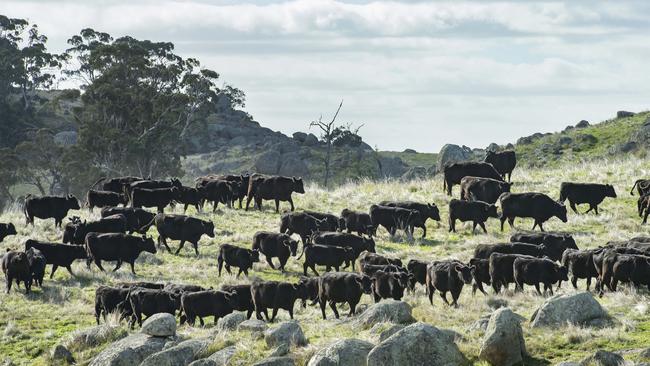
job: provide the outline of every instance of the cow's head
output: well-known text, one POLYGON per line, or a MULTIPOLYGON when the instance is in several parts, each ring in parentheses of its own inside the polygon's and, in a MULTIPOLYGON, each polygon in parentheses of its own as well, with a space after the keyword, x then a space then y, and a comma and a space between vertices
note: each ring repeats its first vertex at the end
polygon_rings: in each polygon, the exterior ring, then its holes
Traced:
POLYGON ((66 204, 68 209, 74 209, 72 210, 80 209, 80 205, 78 199, 74 196, 70 194, 66 197, 66 204))
POLYGON ((561 282, 562 281, 568 281, 568 268, 564 266, 560 266, 556 265, 557 280, 561 282))
POLYGON ((16 235, 17 233, 16 229, 13 223, 9 223, 7 227, 7 235, 16 235))
POLYGON ((568 221, 567 216, 567 210, 566 206, 560 203, 558 203, 555 216, 559 218, 562 222, 566 223, 568 221))
POLYGON ((431 204, 427 204, 427 216, 432 219, 437 221, 441 220, 438 207, 435 203, 429 203, 431 204))
POLYGON ((306 301, 309 297, 309 293, 307 283, 301 280, 296 284, 291 285, 293 290, 294 290, 295 298, 296 299, 300 299, 303 304, 306 304, 306 301))
POLYGON ((65 225, 64 230, 62 242, 65 243, 72 243, 77 226, 71 223, 69 223, 65 225))
POLYGON ((617 195, 613 186, 609 184, 608 184, 606 185, 605 186, 605 195, 608 197, 616 198, 617 196, 617 195))
POLYGON ((341 231, 345 229, 346 227, 346 222, 344 218, 342 217, 338 219, 338 231, 341 231))
POLYGON ((499 216, 497 210, 497 206, 494 204, 486 204, 485 209, 485 210, 487 217, 498 218, 499 218, 499 216))
POLYGON ((372 292, 372 281, 370 277, 366 275, 359 275, 355 277, 355 280, 359 285, 362 291, 367 294, 371 294, 372 292))
POLYGON ((142 250, 154 254, 157 252, 153 238, 149 237, 146 236, 146 234, 142 236, 141 244, 142 250))
POLYGON ((233 308, 238 308, 243 305, 241 302, 239 297, 236 292, 224 292, 224 297, 228 304, 233 308))
POLYGON ((305 192, 304 187, 303 180, 301 177, 295 178, 297 177, 292 177, 293 185, 293 191, 297 193, 304 194, 305 192))
POLYGON ((258 262, 260 261, 259 256, 259 250, 257 249, 252 249, 254 250, 249 250, 251 262, 258 262))
POLYGON ((366 250, 369 252, 374 253, 376 253, 375 244, 375 242, 373 238, 363 238, 364 248, 366 250))
POLYGON ((496 152, 491 150, 487 150, 486 153, 484 160, 485 162, 489 162, 496 156, 496 152))
POLYGON ((288 239, 283 241, 283 245, 287 247, 290 251, 291 255, 295 257, 297 254, 298 245, 298 241, 297 241, 290 238, 288 239))
POLYGON ((459 279, 466 284, 470 284, 471 283, 473 278, 472 273, 472 269, 476 267, 472 266, 467 266, 463 264, 455 264, 453 268, 453 269, 456 273, 459 279))
POLYGON ((214 229, 214 223, 210 221, 203 221, 203 225, 204 231, 205 234, 212 238, 215 236, 214 229))
POLYGON ((347 261, 354 261, 356 258, 354 251, 352 248, 345 247, 344 250, 344 259, 347 261))

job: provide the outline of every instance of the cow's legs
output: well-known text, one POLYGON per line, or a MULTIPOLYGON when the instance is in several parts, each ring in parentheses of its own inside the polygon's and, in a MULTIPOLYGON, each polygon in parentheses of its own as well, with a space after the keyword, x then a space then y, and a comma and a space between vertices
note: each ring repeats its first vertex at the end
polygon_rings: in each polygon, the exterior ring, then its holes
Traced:
POLYGON ((52 268, 52 270, 50 275, 50 279, 52 279, 58 267, 58 265, 54 265, 53 263, 52 268))
POLYGON ((131 271, 133 275, 136 275, 136 273, 134 269, 134 261, 133 261, 129 263, 130 265, 131 271))
POLYGON ((95 259, 95 263, 98 268, 102 271, 104 271, 106 270, 102 267, 101 260, 99 259, 95 259))
POLYGON ((272 261, 272 258, 270 257, 266 257, 266 261, 268 264, 270 268, 275 269, 274 265, 272 261))
POLYGON ((279 200, 277 199, 275 199, 275 207, 276 209, 275 210, 277 214, 279 211, 279 200))
POLYGON ((271 322, 275 322, 274 321, 277 315, 278 311, 278 307, 274 307, 272 310, 271 322))
MULTIPOLYGON (((329 303, 330 307, 334 313, 337 320, 338 319, 340 318, 338 311, 336 307, 336 303, 334 301, 330 301, 329 303)), ((352 306, 350 310, 352 311, 352 306)))
POLYGON ((479 222, 480 227, 482 228, 485 234, 487 234, 487 230, 484 222, 479 222))
POLYGON ((290 204, 291 211, 294 211, 295 209, 295 207, 293 201, 291 197, 289 197, 288 201, 290 204))
POLYGON ((326 303, 325 299, 319 299, 319 303, 321 310, 323 319, 325 320, 326 319, 326 315, 325 311, 326 303))
POLYGON ((579 212, 577 210, 575 203, 573 201, 569 200, 570 207, 574 212, 574 213, 578 214, 579 212))
POLYGON ((113 272, 117 271, 121 266, 122 264, 122 260, 118 260, 116 266, 113 270, 113 272))
MULTIPOLYGON (((174 253, 177 255, 178 255, 180 251, 184 246, 185 240, 181 240, 178 248, 176 252, 174 253)), ((197 253, 198 255, 198 252, 197 253)))

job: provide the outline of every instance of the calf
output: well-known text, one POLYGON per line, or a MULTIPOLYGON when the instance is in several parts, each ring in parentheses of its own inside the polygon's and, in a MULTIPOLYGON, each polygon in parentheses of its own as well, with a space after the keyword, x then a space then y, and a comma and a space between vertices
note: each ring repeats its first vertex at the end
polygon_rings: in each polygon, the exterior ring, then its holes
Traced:
POLYGON ((246 284, 244 285, 224 285, 221 287, 221 291, 231 293, 231 297, 235 297, 237 299, 232 304, 234 310, 241 311, 246 311, 247 315, 247 319, 249 319, 254 311, 254 306, 251 295, 251 285, 246 284))
POLYGON ((502 177, 495 168, 491 164, 483 162, 461 162, 457 163, 453 163, 444 167, 444 172, 443 191, 446 191, 450 197, 452 194, 452 189, 454 185, 460 184, 463 177, 468 176, 491 178, 497 180, 503 181, 502 177))
POLYGON ((34 248, 40 251, 45 257, 46 263, 52 265, 52 270, 50 275, 50 279, 52 278, 58 267, 65 267, 71 275, 75 276, 71 268, 71 264, 76 260, 83 259, 87 259, 87 254, 85 248, 82 246, 51 243, 28 239, 25 243, 25 251, 27 251, 31 248, 34 248))
POLYGON ((29 294, 32 281, 28 258, 24 252, 20 252, 7 250, 6 254, 2 258, 2 270, 6 279, 6 293, 9 294, 12 285, 12 281, 15 281, 17 286, 20 286, 21 281, 24 283, 27 295, 29 294))
POLYGON ((13 223, 0 223, 0 242, 1 242, 8 236, 17 235, 17 232, 15 227, 13 223))
POLYGON ((370 206, 370 216, 375 232, 378 227, 382 226, 389 231, 390 235, 394 236, 397 230, 404 230, 408 236, 412 236, 415 224, 422 221, 421 215, 417 210, 413 210, 396 207, 391 207, 375 205, 370 206))
POLYGON ((319 220, 316 218, 303 212, 289 212, 281 215, 280 233, 285 233, 289 235, 298 234, 301 238, 304 245, 310 242, 311 235, 325 227, 326 224, 324 220, 319 220))
POLYGON ((120 214, 117 214, 99 219, 101 220, 87 222, 73 221, 65 226, 62 242, 79 245, 83 245, 87 234, 91 232, 104 233, 125 233, 127 230, 127 226, 126 217, 120 214))
POLYGON ((112 270, 117 271, 121 266, 123 262, 128 262, 131 268, 131 272, 135 275, 134 265, 135 261, 141 252, 145 251, 154 254, 157 252, 152 238, 148 238, 144 235, 142 238, 121 233, 107 233, 103 234, 95 233, 88 233, 85 240, 85 246, 88 257, 87 262, 88 269, 92 260, 100 270, 105 271, 101 264, 102 260, 109 261, 117 261, 116 267, 112 270))
MULTIPOLYGON (((208 290, 195 292, 183 293, 181 297, 181 310, 190 325, 194 327, 195 318, 198 317, 202 320, 203 317, 210 316, 214 316, 214 324, 217 324, 218 319, 233 312, 238 305, 237 300, 238 298, 230 293, 219 291, 208 290)), ((184 324, 184 317, 181 321, 181 325, 184 324)))
POLYGON ((488 257, 490 281, 495 293, 499 293, 502 287, 502 286, 507 290, 510 283, 515 283, 513 262, 518 258, 522 257, 527 258, 536 258, 534 257, 517 254, 509 254, 493 253, 488 257))
POLYGON ((409 290, 414 291, 416 282, 426 286, 426 280, 427 266, 431 262, 412 259, 407 263, 407 267, 408 272, 411 276, 409 282, 409 290))
POLYGON ((219 254, 217 259, 218 263, 218 275, 221 276, 222 266, 223 268, 225 262, 225 268, 228 273, 231 274, 230 266, 240 268, 237 277, 241 276, 242 271, 248 278, 248 270, 252 267, 254 262, 259 262, 259 250, 251 250, 242 248, 229 244, 222 244, 220 247, 219 254))
POLYGON ((107 207, 114 207, 120 205, 126 206, 128 203, 128 199, 124 193, 118 193, 110 191, 106 191, 94 190, 90 189, 87 194, 86 199, 86 203, 88 207, 90 212, 92 212, 94 207, 102 208, 107 207))
POLYGON ((472 221, 473 223, 472 233, 474 233, 477 225, 478 225, 483 229, 484 233, 487 233, 485 223, 489 217, 498 218, 497 208, 495 205, 486 203, 481 201, 463 201, 455 199, 452 199, 449 204, 449 232, 456 232, 455 224, 456 220, 460 220, 461 222, 472 221))
POLYGON ((189 205, 193 205, 197 212, 201 211, 204 200, 204 195, 202 191, 196 188, 184 186, 179 187, 179 193, 177 201, 184 205, 183 212, 184 213, 186 212, 189 205))
POLYGON ((159 234, 158 239, 158 246, 162 243, 169 252, 171 252, 170 248, 167 244, 167 239, 180 240, 179 246, 175 253, 177 256, 184 245, 186 241, 192 244, 198 257, 198 243, 200 239, 204 234, 211 238, 215 237, 214 230, 214 224, 210 221, 206 221, 188 216, 159 213, 152 219, 153 220, 138 231, 145 232, 150 226, 154 224, 159 234))
POLYGON ((163 290, 158 290, 135 288, 130 290, 127 297, 133 315, 130 323, 131 328, 136 320, 141 327, 142 325, 143 315, 147 317, 159 313, 166 313, 176 316, 176 311, 180 310, 180 296, 163 290))
POLYGON ((275 213, 279 212, 279 201, 288 201, 291 207, 291 211, 295 210, 294 204, 292 198, 292 193, 295 192, 301 194, 305 194, 304 186, 302 178, 277 176, 249 178, 249 188, 247 194, 246 210, 248 210, 251 199, 254 199, 259 210, 262 210, 262 200, 275 200, 275 213))
POLYGON ((368 264, 377 265, 387 265, 392 264, 401 267, 403 262, 397 258, 389 258, 375 253, 365 252, 360 255, 359 260, 360 265, 368 264))
POLYGON ((432 299, 436 290, 440 292, 441 297, 447 305, 458 307, 457 301, 463 288, 464 284, 471 284, 472 280, 472 268, 457 261, 449 261, 435 262, 428 265, 426 279, 426 289, 428 298, 431 304, 433 304, 432 299), (447 292, 451 293, 453 301, 450 304, 446 297, 447 292))
POLYGON ((623 255, 618 257, 613 267, 610 285, 613 291, 616 291, 618 282, 628 283, 632 283, 637 287, 644 285, 650 290, 650 257, 638 255, 623 255))
POLYGON ((577 279, 586 279, 587 287, 587 291, 589 291, 591 283, 591 279, 599 277, 593 262, 593 255, 595 250, 586 250, 568 249, 565 250, 561 259, 562 266, 566 267, 571 275, 571 282, 574 288, 577 289, 577 279))
POLYGON ((553 200, 545 194, 539 193, 522 193, 518 194, 510 193, 503 193, 499 199, 502 210, 501 219, 501 231, 503 231, 503 227, 506 220, 507 220, 511 228, 514 228, 514 221, 516 217, 529 218, 534 218, 533 231, 538 224, 541 231, 544 231, 543 227, 543 223, 555 216, 565 223, 567 222, 567 210, 565 206, 553 200))
POLYGON ((523 243, 503 243, 501 244, 495 244, 491 245, 487 244, 480 244, 475 247, 474 258, 488 259, 492 253, 528 255, 535 257, 542 257, 548 254, 545 245, 539 245, 523 243))
POLYGON ((107 315, 114 312, 119 311, 120 319, 126 318, 131 315, 130 310, 132 309, 129 303, 127 307, 125 302, 132 287, 123 288, 119 287, 99 286, 95 291, 95 316, 97 325, 99 325, 100 316, 103 317, 105 323, 107 320, 107 315))
POLYGON ((368 276, 351 273, 339 272, 327 273, 320 277, 319 282, 319 302, 323 318, 326 319, 325 308, 328 303, 338 320, 339 314, 335 304, 339 303, 348 303, 350 309, 349 316, 353 316, 356 312, 356 307, 360 300, 363 293, 372 294, 372 281, 368 276))
POLYGON ((495 204, 502 193, 510 192, 511 187, 511 183, 501 181, 489 178, 484 178, 468 176, 462 178, 460 185, 460 196, 461 200, 470 201, 482 201, 491 204, 495 204))
POLYGON ((544 294, 547 290, 553 295, 552 285, 558 282, 558 287, 564 281, 568 280, 566 267, 558 265, 550 259, 531 258, 519 257, 514 260, 513 265, 513 273, 517 288, 523 292, 525 284, 534 285, 538 294, 542 296, 539 284, 544 283, 544 294))
POLYGON ((156 207, 158 212, 162 213, 165 207, 169 205, 179 198, 180 190, 177 186, 170 188, 159 188, 155 189, 135 188, 133 189, 131 203, 133 207, 156 207))
POLYGON ((639 196, 643 196, 649 193, 650 193, 650 179, 637 179, 631 189, 629 194, 634 195, 634 190, 636 186, 639 196))
POLYGON ((398 301, 402 299, 404 292, 408 285, 408 275, 403 272, 386 272, 379 270, 372 277, 372 291, 375 304, 382 299, 387 299, 391 298, 398 301))
POLYGON ((366 238, 352 234, 335 232, 321 232, 313 234, 312 238, 312 242, 316 244, 331 246, 350 248, 354 251, 354 260, 351 262, 353 271, 354 269, 354 263, 361 253, 365 251, 372 253, 375 253, 375 241, 371 238, 366 238))
POLYGON ((79 201, 74 196, 70 195, 65 197, 55 196, 51 196, 35 197, 31 195, 28 195, 24 203, 23 210, 26 220, 26 224, 30 224, 34 225, 34 218, 46 219, 53 218, 55 221, 55 227, 61 227, 63 219, 67 216, 69 210, 76 210, 80 209, 79 201))
POLYGON ((154 219, 155 214, 141 208, 125 207, 106 207, 101 210, 101 217, 103 218, 115 215, 123 215, 126 219, 126 228, 129 233, 137 232, 154 219))
POLYGON ((268 321, 273 322, 277 315, 278 310, 282 309, 287 311, 291 319, 293 319, 293 310, 295 301, 299 299, 306 300, 307 297, 305 284, 301 283, 296 284, 274 281, 254 281, 251 286, 251 295, 253 302, 257 319, 262 320, 262 312, 268 321), (272 316, 269 318, 267 309, 272 309, 272 316))
POLYGON ((570 234, 560 233, 546 233, 524 232, 520 232, 512 235, 509 241, 514 242, 529 243, 539 245, 543 244, 547 249, 547 254, 553 261, 559 261, 562 257, 562 255, 566 249, 572 249, 579 250, 574 239, 570 234))
POLYGON ((422 228, 423 232, 422 238, 426 238, 426 227, 425 223, 429 218, 436 221, 440 221, 441 220, 438 208, 435 203, 421 203, 410 201, 383 201, 378 204, 381 206, 393 207, 397 207, 406 209, 415 210, 419 212, 419 218, 417 217, 415 218, 414 227, 422 228))
POLYGON ((345 229, 348 233, 355 232, 360 236, 364 234, 371 237, 376 234, 375 229, 373 225, 369 214, 361 212, 349 210, 350 209, 343 209, 341 212, 341 221, 340 226, 342 230, 345 229))
POLYGON ((292 239, 289 235, 281 233, 276 233, 265 231, 259 231, 254 234, 252 249, 261 252, 265 257, 267 262, 272 269, 276 269, 271 258, 277 257, 279 260, 279 269, 283 272, 285 272, 285 266, 288 260, 291 255, 296 256, 297 254, 298 242, 292 239))
POLYGON ((472 287, 472 294, 475 295, 477 289, 487 296, 487 294, 483 287, 483 284, 491 285, 491 280, 489 268, 489 259, 472 258, 469 262, 469 266, 473 268, 472 271, 472 276, 474 280, 474 283, 472 287))
POLYGON ((559 202, 563 203, 564 201, 568 199, 570 206, 575 213, 578 213, 576 206, 576 204, 589 204, 589 208, 585 213, 585 214, 593 210, 597 216, 598 214, 598 205, 607 197, 617 198, 617 196, 613 186, 608 184, 590 184, 582 183, 562 182, 560 189, 560 195, 559 202))
POLYGON ((315 265, 325 265, 328 272, 332 267, 338 272, 343 263, 348 262, 348 263, 355 260, 354 250, 347 247, 339 247, 319 245, 312 244, 308 244, 304 247, 305 261, 303 264, 303 274, 307 277, 307 269, 311 268, 315 275, 319 276, 315 265))
POLYGON ((232 203, 236 193, 239 189, 240 183, 231 181, 221 180, 210 180, 202 188, 203 196, 206 201, 212 202, 213 206, 213 213, 216 212, 219 203, 225 204, 229 207, 232 207, 232 203))
POLYGON ((211 175, 203 177, 197 178, 197 188, 210 182, 216 180, 220 180, 234 183, 232 193, 232 203, 234 204, 235 200, 239 200, 239 208, 242 209, 242 200, 246 197, 248 189, 249 175, 236 175, 228 174, 226 175, 211 175))
POLYGON ((491 151, 487 150, 484 162, 491 164, 496 170, 500 174, 505 178, 507 177, 508 181, 511 182, 511 175, 517 163, 515 151, 510 150, 499 152, 491 151))
POLYGON ((26 250, 25 251, 28 260, 30 272, 30 279, 35 282, 37 286, 42 287, 47 261, 45 257, 41 251, 33 247, 26 250))

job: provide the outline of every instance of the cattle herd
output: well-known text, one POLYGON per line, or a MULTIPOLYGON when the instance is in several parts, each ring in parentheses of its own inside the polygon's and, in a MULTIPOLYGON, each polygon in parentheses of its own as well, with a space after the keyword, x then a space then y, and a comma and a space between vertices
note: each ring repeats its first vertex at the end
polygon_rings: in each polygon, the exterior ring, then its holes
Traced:
MULTIPOLYGON (((248 284, 222 286, 219 290, 192 285, 134 282, 98 287, 95 293, 95 315, 97 323, 109 313, 118 313, 121 320, 128 319, 131 326, 156 313, 165 312, 179 315, 181 323, 195 324, 197 317, 202 325, 204 317, 214 316, 214 321, 235 310, 248 312, 246 316, 273 321, 281 308, 293 318, 294 303, 300 299, 302 306, 319 304, 324 320, 327 304, 338 319, 337 303, 347 303, 352 316, 363 294, 371 295, 375 302, 390 298, 400 300, 406 291, 414 292, 418 285, 423 286, 430 302, 437 291, 445 303, 456 307, 464 285, 472 285, 473 294, 478 290, 487 295, 484 285, 491 286, 496 294, 513 283, 519 292, 527 285, 535 287, 538 294, 551 292, 565 280, 577 288, 577 279, 585 279, 589 290, 593 278, 597 292, 616 291, 619 282, 650 287, 650 238, 640 237, 623 242, 611 242, 596 249, 580 250, 570 233, 544 233, 543 224, 552 217, 567 221, 565 202, 577 213, 576 205, 587 204, 598 215, 598 205, 607 197, 617 197, 612 185, 565 182, 561 184, 559 201, 537 192, 512 193, 509 181, 516 162, 514 152, 488 153, 485 162, 456 163, 445 166, 443 189, 451 196, 453 185, 460 185, 460 198, 449 201, 449 231, 456 231, 456 221, 469 222, 487 232, 485 222, 490 218, 500 219, 501 231, 506 220, 512 228, 516 218, 532 218, 539 232, 514 233, 510 242, 476 246, 473 257, 466 263, 456 260, 425 261, 411 258, 407 263, 376 253, 374 239, 380 226, 393 236, 399 230, 412 238, 415 228, 422 228, 422 237, 426 237, 426 220, 441 221, 436 204, 405 201, 385 201, 372 204, 367 213, 345 209, 338 215, 313 211, 295 211, 291 193, 305 193, 302 179, 293 177, 254 175, 211 175, 197 178, 195 187, 185 187, 176 179, 164 181, 132 177, 101 179, 87 193, 85 205, 88 209, 101 208, 101 219, 88 222, 73 216, 63 228, 62 244, 28 239, 22 251, 7 251, 1 260, 8 294, 14 280, 19 287, 21 281, 29 293, 32 283, 42 286, 46 264, 52 265, 50 279, 58 267, 64 267, 73 275, 71 263, 84 259, 89 270, 93 262, 103 272, 102 261, 115 262, 114 272, 126 261, 135 276, 135 262, 141 252, 155 253, 162 247, 171 252, 168 240, 180 241, 175 253, 179 253, 187 241, 199 255, 198 243, 202 235, 215 238, 214 223, 185 215, 163 213, 166 207, 180 204, 202 210, 206 202, 212 202, 214 212, 219 203, 232 207, 237 203, 249 210, 251 201, 260 211, 264 200, 273 200, 278 213, 280 202, 289 202, 291 210, 281 214, 279 232, 261 231, 254 234, 251 249, 225 243, 220 245, 217 262, 219 276, 233 268, 247 276, 262 255, 270 268, 284 272, 290 257, 300 260, 304 256, 303 275, 297 283, 255 280, 248 284), (152 225, 158 231, 157 244, 147 234, 152 225), (145 208, 156 208, 156 214, 145 208), (317 272, 323 266, 326 273, 317 272)), ((69 211, 81 209, 78 199, 70 195, 65 197, 27 197, 23 209, 27 225, 34 224, 34 218, 53 219, 59 228, 69 211)), ((633 187, 639 193, 638 212, 645 224, 650 210, 650 180, 638 180, 633 187)), ((14 223, 0 224, 0 242, 8 235, 17 235, 14 223)))

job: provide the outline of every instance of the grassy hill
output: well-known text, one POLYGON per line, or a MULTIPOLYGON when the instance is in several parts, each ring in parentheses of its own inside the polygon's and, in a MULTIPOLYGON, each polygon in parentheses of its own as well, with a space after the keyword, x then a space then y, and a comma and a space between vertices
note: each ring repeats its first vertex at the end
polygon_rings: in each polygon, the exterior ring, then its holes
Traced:
MULTIPOLYGON (((243 283, 248 280, 228 275, 217 277, 216 260, 219 244, 228 243, 250 248, 253 233, 259 230, 278 230, 279 218, 267 205, 263 212, 223 209, 214 214, 188 212, 215 223, 215 239, 202 238, 199 246, 200 254, 197 258, 188 246, 177 256, 160 250, 156 255, 142 255, 136 265, 137 277, 132 276, 126 266, 115 273, 101 273, 94 267, 89 271, 81 261, 72 266, 78 277, 72 277, 64 270, 59 270, 52 280, 46 279, 44 289, 37 288, 29 295, 14 290, 8 295, 0 295, 0 354, 19 365, 49 365, 49 349, 77 330, 94 325, 93 306, 95 288, 100 285, 132 280, 171 281, 217 287, 226 283, 243 283)), ((476 244, 508 241, 511 231, 499 232, 497 219, 488 221, 488 235, 471 235, 468 225, 460 225, 457 234, 448 233, 446 224, 448 197, 442 193, 442 180, 438 177, 406 183, 362 181, 343 185, 331 191, 325 191, 313 184, 307 186, 307 194, 294 196, 297 208, 339 213, 345 207, 366 211, 370 204, 386 199, 407 199, 438 203, 444 223, 428 222, 428 238, 420 239, 418 229, 414 240, 401 236, 392 238, 381 228, 377 240, 377 251, 403 260, 455 258, 468 261, 476 244)), ((518 168, 515 172, 514 192, 539 191, 558 198, 560 182, 567 180, 612 183, 620 197, 603 202, 601 216, 569 214, 568 224, 552 218, 546 229, 572 232, 580 248, 592 248, 610 241, 650 234, 650 225, 642 226, 635 210, 635 198, 627 194, 633 181, 642 176, 650 176, 650 160, 629 156, 624 159, 603 159, 591 162, 556 164, 546 168, 518 168)), ((607 294, 599 301, 616 320, 614 327, 598 329, 569 326, 556 330, 531 328, 526 321, 523 326, 526 344, 530 357, 526 365, 554 364, 564 361, 576 361, 598 349, 613 351, 627 351, 626 360, 641 361, 638 350, 650 345, 650 292, 623 286, 621 291, 607 294)), ((459 301, 460 308, 448 308, 437 296, 431 307, 422 288, 418 287, 416 293, 404 296, 417 320, 456 331, 464 337, 456 343, 472 364, 487 365, 477 359, 483 331, 468 329, 473 322, 491 311, 489 304, 498 299, 505 301, 517 313, 528 319, 544 300, 530 287, 523 293, 506 292, 496 296, 471 295, 470 287, 464 289, 459 301)), ((301 308, 296 304, 296 316, 309 340, 309 346, 291 350, 299 364, 305 364, 315 351, 336 339, 355 337, 378 343, 378 334, 360 330, 343 316, 341 320, 322 320, 318 307, 301 308)), ((10 221, 17 224, 19 235, 7 238, 0 246, 0 250, 21 248, 27 238, 60 241, 62 233, 51 222, 37 220, 35 228, 25 227, 23 215, 16 210, 0 215, 0 222, 10 221)), ((231 365, 248 365, 267 356, 271 352, 262 341, 247 334, 234 332, 215 336, 212 351, 231 343, 238 348, 231 365)), ((291 257, 285 276, 261 262, 255 265, 252 276, 268 280, 296 281, 302 270, 302 263, 291 257)), ((71 348, 79 364, 85 364, 97 353, 109 344, 105 343, 91 349, 71 348)), ((211 318, 206 328, 180 327, 179 333, 189 338, 211 334, 211 318)), ((518 229, 528 229, 533 226, 531 220, 517 220, 518 229)), ((98 213, 72 212, 86 218, 98 218, 98 213)), ((559 293, 574 293, 572 286, 565 284, 559 293)), ((287 312, 280 311, 279 321, 288 320, 287 312)), ((371 297, 363 295, 362 304, 371 304, 371 297)), ((341 314, 346 314, 347 306, 339 306, 341 314)), ((580 290, 584 289, 585 281, 579 281, 580 290)), ((177 241, 169 245, 175 250, 177 241)))

